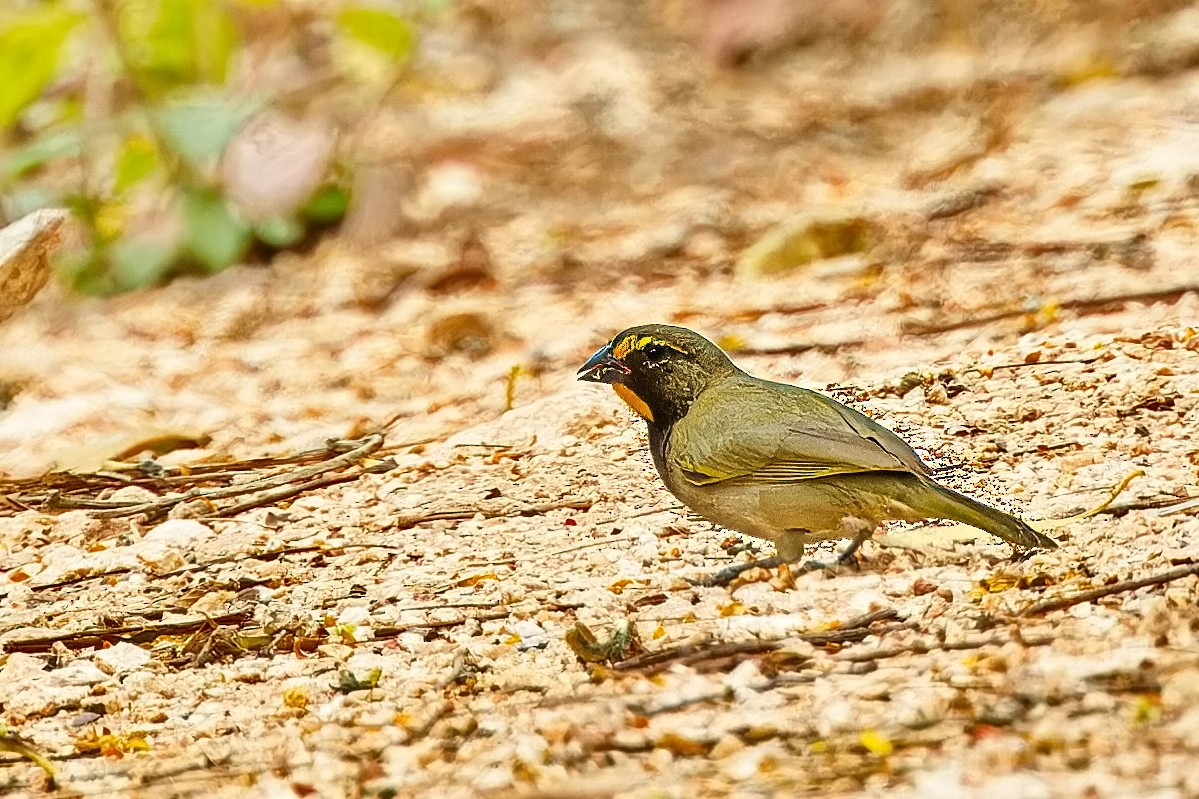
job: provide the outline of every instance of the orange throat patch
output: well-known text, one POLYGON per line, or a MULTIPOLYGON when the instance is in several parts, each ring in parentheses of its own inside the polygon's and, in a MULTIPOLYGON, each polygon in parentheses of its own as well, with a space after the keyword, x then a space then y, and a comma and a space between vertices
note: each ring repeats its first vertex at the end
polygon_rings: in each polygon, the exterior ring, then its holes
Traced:
POLYGON ((636 413, 643 418, 651 422, 653 421, 653 415, 646 403, 639 398, 633 391, 623 384, 615 383, 612 386, 616 394, 636 413))

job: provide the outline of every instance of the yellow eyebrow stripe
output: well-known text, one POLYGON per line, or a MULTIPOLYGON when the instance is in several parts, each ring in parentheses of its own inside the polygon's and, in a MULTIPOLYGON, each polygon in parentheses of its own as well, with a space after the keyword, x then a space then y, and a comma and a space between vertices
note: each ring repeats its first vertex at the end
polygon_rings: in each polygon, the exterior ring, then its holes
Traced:
POLYGON ((615 345, 612 353, 614 358, 621 360, 634 351, 642 349, 651 343, 655 343, 669 348, 682 353, 683 351, 678 347, 668 342, 655 339, 651 336, 647 335, 639 338, 636 334, 630 334, 615 345))
POLYGON ((631 334, 620 341, 613 350, 613 356, 619 360, 627 356, 630 352, 643 347, 652 341, 651 336, 644 336, 639 339, 635 334, 631 334))

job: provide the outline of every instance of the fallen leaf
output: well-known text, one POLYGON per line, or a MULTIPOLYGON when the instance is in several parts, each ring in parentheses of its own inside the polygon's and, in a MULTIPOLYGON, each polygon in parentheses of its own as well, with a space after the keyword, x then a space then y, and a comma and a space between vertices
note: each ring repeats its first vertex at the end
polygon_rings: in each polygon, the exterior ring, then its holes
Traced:
POLYGON ((0 230, 0 322, 8 318, 34 298, 47 282, 50 272, 50 258, 61 243, 64 223, 68 212, 58 209, 43 209, 32 213, 0 230))

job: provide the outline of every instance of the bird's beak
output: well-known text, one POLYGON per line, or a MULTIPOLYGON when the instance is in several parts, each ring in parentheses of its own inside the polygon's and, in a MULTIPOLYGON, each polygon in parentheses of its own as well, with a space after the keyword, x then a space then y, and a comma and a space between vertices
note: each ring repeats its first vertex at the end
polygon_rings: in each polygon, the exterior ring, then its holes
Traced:
POLYGON ((623 378, 631 373, 628 367, 614 357, 612 353, 612 347, 610 343, 602 347, 588 359, 578 371, 578 379, 585 381, 614 384, 623 382, 623 378))

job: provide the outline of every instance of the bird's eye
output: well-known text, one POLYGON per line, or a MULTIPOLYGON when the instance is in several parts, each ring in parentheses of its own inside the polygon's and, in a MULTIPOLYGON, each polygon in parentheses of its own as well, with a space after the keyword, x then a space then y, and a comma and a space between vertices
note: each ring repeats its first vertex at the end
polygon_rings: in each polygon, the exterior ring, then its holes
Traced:
POLYGON ((643 348, 643 353, 646 359, 651 362, 660 362, 668 355, 669 348, 663 345, 654 343, 650 343, 643 348))

